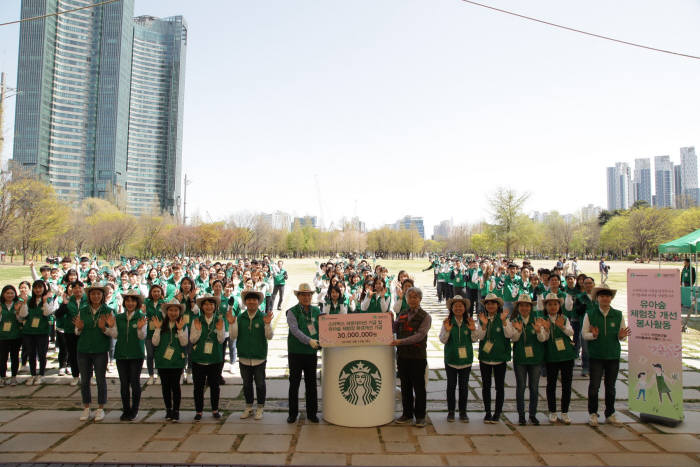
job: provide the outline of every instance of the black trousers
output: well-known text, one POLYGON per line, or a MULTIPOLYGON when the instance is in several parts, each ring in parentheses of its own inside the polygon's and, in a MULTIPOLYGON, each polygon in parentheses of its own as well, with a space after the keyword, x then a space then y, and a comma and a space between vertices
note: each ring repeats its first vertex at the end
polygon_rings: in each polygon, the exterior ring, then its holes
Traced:
POLYGON ((277 308, 280 309, 283 301, 285 286, 284 284, 280 285, 274 285, 272 294, 271 299, 271 304, 274 304, 275 297, 276 297, 279 292, 279 297, 278 301, 277 308))
POLYGON ((561 374, 562 395, 561 398, 561 413, 568 413, 571 397, 574 362, 573 360, 558 362, 546 362, 547 372, 547 382, 546 391, 548 407, 549 412, 556 412, 556 391, 558 375, 561 374))
POLYGON ((441 301, 445 298, 445 290, 446 282, 442 281, 438 281, 437 284, 437 290, 438 300, 441 301))
POLYGON ((211 403, 212 412, 217 411, 219 407, 220 387, 220 377, 223 366, 223 362, 214 364, 204 365, 192 361, 192 368, 194 391, 195 412, 199 413, 203 412, 204 402, 204 394, 205 384, 209 384, 211 403))
POLYGON ((22 338, 16 338, 18 339, 0 340, 0 378, 6 378, 8 356, 11 362, 11 376, 16 377, 19 370, 19 356, 22 343, 22 338))
POLYGON ((59 368, 65 368, 67 361, 67 351, 65 337, 64 333, 61 331, 56 331, 56 345, 58 349, 58 357, 59 368))
POLYGON ((470 309, 466 311, 468 311, 471 317, 474 315, 475 311, 478 312, 478 306, 480 299, 480 289, 474 289, 466 288, 466 296, 470 301, 470 309))
POLYGON ((444 298, 446 299, 450 299, 454 297, 454 289, 453 285, 446 282, 444 286, 444 298))
POLYGON ((427 364, 427 359, 415 359, 397 358, 397 364, 398 374, 401 381, 401 390, 403 411, 402 415, 409 418, 416 417, 416 419, 423 419, 426 415, 426 398, 425 371, 427 364))
POLYGON ((298 414, 298 398, 299 388, 303 372, 305 387, 306 409, 307 417, 316 416, 318 409, 316 378, 317 364, 318 358, 317 354, 302 354, 288 353, 288 364, 290 373, 289 378, 289 393, 288 391, 289 417, 296 417, 298 414))
POLYGON ((466 287, 453 287, 453 297, 458 295, 464 298, 466 298, 467 293, 466 292, 466 287))
POLYGON ((447 377, 447 394, 448 412, 455 412, 455 407, 456 403, 455 398, 455 391, 458 385, 459 391, 459 414, 466 414, 467 410, 468 390, 468 383, 471 371, 471 367, 456 369, 448 365, 445 365, 445 369, 447 377))
POLYGON ((486 414, 491 413, 491 380, 492 374, 495 381, 496 396, 495 413, 501 414, 502 412, 504 401, 504 391, 505 375, 507 367, 506 362, 496 365, 491 365, 480 362, 480 368, 482 380, 482 397, 486 414))
POLYGON ((140 374, 143 366, 144 358, 138 359, 120 359, 116 360, 116 364, 120 381, 120 389, 122 402, 123 412, 136 414, 139 408, 141 395, 140 374))
POLYGON ((66 342, 67 360, 71 370, 71 373, 74 378, 79 377, 80 373, 78 364, 77 349, 78 336, 75 334, 64 333, 65 341, 66 342))
POLYGON ((605 398, 605 416, 607 417, 615 412, 616 387, 615 386, 619 370, 619 359, 613 359, 607 360, 590 358, 589 363, 588 409, 589 414, 597 413, 598 409, 598 398, 601 381, 604 376, 605 398))
POLYGON ((165 406, 167 411, 173 410, 179 412, 181 399, 181 393, 180 380, 183 372, 183 368, 168 368, 166 369, 158 369, 158 373, 161 380, 162 393, 165 406))
POLYGON ((23 344, 27 352, 30 370, 30 374, 33 376, 37 376, 37 358, 39 362, 39 375, 44 377, 47 361, 47 356, 49 340, 48 334, 41 334, 37 335, 25 334, 23 337, 23 344))
POLYGON ((255 383, 255 394, 257 397, 258 406, 264 406, 266 399, 266 384, 265 377, 266 361, 256 366, 245 365, 239 361, 239 366, 243 385, 243 389, 246 405, 252 406, 254 399, 253 383, 255 383))

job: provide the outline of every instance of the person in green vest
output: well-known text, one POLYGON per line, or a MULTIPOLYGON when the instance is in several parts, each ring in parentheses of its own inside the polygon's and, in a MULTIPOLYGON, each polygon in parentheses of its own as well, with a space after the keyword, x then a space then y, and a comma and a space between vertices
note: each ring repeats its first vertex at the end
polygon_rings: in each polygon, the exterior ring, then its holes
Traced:
POLYGON ((32 295, 19 306, 18 316, 22 323, 22 334, 23 344, 29 357, 30 377, 26 380, 26 385, 42 384, 46 368, 49 339, 49 318, 55 310, 57 304, 51 299, 51 293, 47 284, 42 279, 34 281, 32 285, 32 295), (39 362, 39 368, 37 374, 37 358, 39 362))
POLYGON ((390 310, 391 299, 391 295, 388 291, 385 285, 385 281, 378 277, 372 282, 372 286, 368 288, 361 298, 360 309, 362 313, 382 313, 390 310))
POLYGON ((212 290, 210 284, 209 268, 203 264, 199 268, 199 273, 196 279, 194 280, 196 288, 198 289, 198 295, 211 294, 212 290))
MULTIPOLYGON (((466 288, 467 298, 472 306, 468 311, 469 316, 472 317, 476 311, 476 306, 479 301, 480 285, 480 281, 483 276, 483 272, 475 258, 471 258, 468 262, 468 267, 466 271, 467 281, 466 288)), ((487 292, 484 296, 489 293, 487 292)))
POLYGON ((408 310, 408 304, 406 300, 406 294, 407 290, 415 286, 414 280, 410 278, 407 278, 402 281, 400 286, 397 290, 396 295, 396 299, 393 306, 393 310, 396 317, 402 312, 408 310))
POLYGON ((512 337, 514 369, 516 378, 516 403, 519 419, 519 425, 526 425, 524 398, 526 383, 529 389, 529 420, 532 425, 539 425, 539 421, 536 416, 539 397, 539 383, 541 366, 544 360, 547 333, 544 325, 545 321, 539 313, 533 310, 533 303, 528 293, 520 295, 515 305, 511 322, 514 332, 512 337))
POLYGON ((686 258, 684 262, 683 268, 681 272, 681 286, 685 287, 689 287, 695 285, 696 279, 696 271, 695 267, 691 266, 690 259, 686 258))
POLYGON ((510 263, 507 267, 507 274, 504 279, 503 284, 502 291, 503 309, 509 313, 514 309, 514 305, 523 289, 523 286, 521 277, 517 275, 518 268, 516 264, 510 263))
POLYGON ((444 353, 445 369, 447 376, 447 397, 448 409, 447 422, 455 422, 455 391, 459 386, 459 420, 465 423, 469 421, 467 413, 468 383, 473 361, 473 347, 472 343, 478 341, 479 335, 474 321, 466 312, 472 308, 469 300, 458 295, 447 301, 448 316, 444 321, 439 336, 440 341, 444 344, 444 353))
POLYGON ((185 305, 175 299, 160 304, 159 315, 153 315, 148 323, 153 323, 154 328, 151 340, 154 350, 154 360, 161 382, 162 394, 166 411, 165 420, 170 421, 178 421, 181 398, 181 390, 180 381, 186 362, 186 352, 188 344, 188 331, 184 318, 185 305))
POLYGON ((255 394, 257 398, 257 407, 255 411, 254 420, 262 420, 266 396, 266 376, 265 372, 268 349, 267 341, 272 339, 273 335, 271 324, 274 315, 270 313, 264 313, 259 310, 260 303, 264 300, 264 295, 256 291, 250 290, 242 293, 242 299, 246 309, 237 316, 230 309, 227 315, 231 338, 236 341, 241 375, 246 406, 240 417, 242 419, 248 419, 253 412, 254 395, 253 388, 253 382, 255 382, 255 394))
POLYGON ((583 337, 582 325, 589 307, 593 305, 594 303, 591 298, 593 289, 595 286, 595 281, 593 277, 589 276, 585 276, 582 281, 583 285, 583 289, 575 298, 574 303, 573 314, 578 317, 581 328, 579 335, 579 340, 581 347, 581 376, 588 377, 589 367, 588 342, 583 337))
POLYGON ((73 318, 76 335, 78 335, 77 352, 81 381, 81 394, 84 407, 80 420, 85 421, 90 418, 91 391, 90 384, 94 369, 98 393, 98 409, 95 414, 94 421, 100 421, 104 419, 104 405, 107 401, 107 391, 106 374, 108 354, 111 338, 116 337, 116 321, 112 311, 104 304, 106 293, 105 288, 100 286, 95 286, 85 289, 88 300, 88 306, 80 308, 77 317, 73 318))
POLYGON ((19 370, 20 350, 22 344, 21 325, 21 321, 18 316, 20 308, 16 288, 11 285, 5 285, 0 295, 0 387, 6 385, 17 386, 17 375, 19 370), (11 366, 11 378, 6 378, 7 366, 8 357, 9 357, 11 366))
POLYGON ((502 299, 494 294, 488 294, 483 301, 486 312, 479 314, 481 337, 479 348, 479 361, 482 380, 482 396, 485 414, 484 423, 497 423, 502 413, 505 393, 505 375, 507 367, 506 362, 511 361, 511 347, 510 338, 514 333, 513 329, 508 320, 509 311, 502 308, 504 303, 502 299), (491 407, 491 386, 492 376, 495 383, 496 396, 495 409, 492 416, 491 407))
POLYGON ((304 377, 306 398, 306 408, 307 420, 313 423, 319 423, 317 415, 318 407, 316 381, 316 375, 318 360, 317 352, 319 348, 318 319, 320 312, 319 308, 311 305, 312 296, 315 291, 309 283, 302 283, 294 293, 298 300, 298 304, 287 310, 286 315, 289 331, 287 342, 289 375, 288 403, 289 409, 287 423, 295 423, 298 415, 298 396, 302 373, 304 377))
POLYGON ((117 333, 115 351, 115 359, 120 381, 120 390, 122 402, 122 408, 121 421, 133 421, 137 416, 139 408, 141 394, 140 375, 145 355, 145 348, 144 341, 147 336, 147 320, 146 315, 141 309, 144 299, 143 295, 133 290, 122 295, 124 313, 117 314, 115 320, 117 333))
POLYGON ((77 352, 78 337, 76 334, 73 320, 78 317, 80 308, 89 306, 87 298, 84 294, 84 284, 78 280, 73 281, 75 282, 68 283, 62 297, 62 302, 55 314, 58 324, 63 330, 63 335, 66 343, 67 361, 70 368, 72 379, 70 386, 77 386, 80 381, 80 376, 77 352))
POLYGON ((286 283, 288 279, 288 272, 284 269, 283 265, 283 261, 279 260, 273 268, 273 272, 274 282, 273 291, 271 300, 273 304, 276 297, 279 293, 279 298, 277 304, 277 310, 280 312, 284 296, 284 291, 286 283))
POLYGON ((622 424, 615 416, 615 402, 616 390, 615 386, 619 370, 621 348, 620 341, 625 340, 631 333, 630 329, 626 326, 623 314, 620 310, 612 308, 611 303, 617 291, 601 286, 593 289, 591 296, 592 300, 598 303, 589 307, 584 320, 582 332, 583 339, 588 341, 589 366, 590 374, 588 394, 589 425, 598 427, 598 396, 602 378, 605 377, 605 412, 606 422, 616 425, 622 424))
POLYGON ((466 289, 468 280, 469 280, 468 270, 464 268, 460 260, 456 259, 454 262, 454 265, 450 275, 450 279, 452 283, 453 289, 453 296, 457 296, 466 297, 467 295, 466 289))
POLYGON ((397 337, 389 344, 397 347, 397 370, 401 383, 402 415, 394 421, 398 424, 411 423, 415 415, 415 427, 425 427, 426 405, 426 381, 425 374, 427 366, 427 333, 429 332, 432 320, 431 316, 421 308, 422 290, 416 287, 412 287, 405 292, 408 308, 405 312, 399 314, 393 324, 393 331, 397 337))
MULTIPOLYGON (((348 305, 344 303, 342 294, 340 289, 338 285, 334 285, 330 287, 326 295, 326 299, 322 306, 321 314, 347 314, 349 310, 348 309, 348 305)), ((351 312, 355 310, 353 309, 351 312)))
MULTIPOLYGON (((181 282, 184 276, 183 270, 180 264, 177 263, 172 265, 171 269, 172 271, 172 277, 168 279, 165 283, 166 289, 166 300, 172 300, 179 291, 181 291, 181 282)), ((193 292, 196 288, 193 280, 192 283, 192 290, 193 292)), ((181 299, 177 300, 182 303, 181 299)), ((185 294, 189 295, 189 291, 185 294)))
POLYGON ((573 341, 573 329, 569 319, 562 310, 564 299, 553 293, 549 293, 543 300, 546 314, 545 327, 547 334, 545 357, 547 383, 546 391, 550 423, 554 424, 559 420, 556 407, 556 397, 557 381, 560 374, 562 391, 561 404, 561 421, 567 425, 571 423, 568 413, 571 397, 571 390, 575 357, 575 351, 573 341))
POLYGON ((209 383, 212 415, 216 419, 221 418, 219 407, 221 369, 223 365, 223 344, 225 337, 224 319, 217 311, 220 305, 220 298, 212 295, 205 295, 197 299, 196 306, 201 312, 197 317, 193 319, 190 334, 192 368, 194 389, 195 411, 194 421, 201 421, 204 404, 204 394, 205 384, 209 383))
POLYGON ((545 294, 540 295, 538 298, 537 307, 538 311, 546 312, 544 304, 544 298, 550 294, 555 294, 557 297, 562 299, 562 312, 567 318, 571 318, 574 304, 574 297, 561 288, 561 280, 559 274, 550 274, 548 282, 548 287, 545 294))
POLYGON ((158 318, 162 317, 160 309, 162 304, 165 302, 164 297, 164 291, 162 286, 154 282, 150 288, 148 296, 141 307, 146 316, 148 322, 147 335, 145 340, 146 358, 147 369, 149 377, 145 385, 150 385, 154 384, 156 376, 154 369, 155 365, 154 347, 152 343, 152 337, 156 327, 155 323, 153 320, 154 317, 158 318))

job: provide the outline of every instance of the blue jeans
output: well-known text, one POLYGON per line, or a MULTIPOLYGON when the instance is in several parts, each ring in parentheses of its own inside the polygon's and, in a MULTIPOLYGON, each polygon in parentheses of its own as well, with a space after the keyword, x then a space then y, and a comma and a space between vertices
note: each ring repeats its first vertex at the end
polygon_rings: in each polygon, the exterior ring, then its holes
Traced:
POLYGON ((258 365, 254 366, 245 365, 239 361, 239 366, 243 384, 243 390, 246 403, 247 406, 252 406, 254 401, 253 382, 255 382, 255 391, 257 398, 257 403, 259 407, 264 406, 266 398, 266 386, 265 377, 266 361, 258 365))
POLYGON ((526 384, 526 378, 529 391, 529 416, 532 417, 536 416, 539 396, 539 384, 541 364, 515 364, 514 368, 516 379, 516 405, 519 416, 525 417, 524 396, 526 384))
POLYGON ((80 370, 81 380, 81 392, 83 404, 91 404, 91 393, 90 382, 94 370, 96 379, 98 395, 98 405, 106 405, 107 399, 106 370, 108 358, 108 352, 98 353, 86 353, 78 352, 78 365, 80 370))

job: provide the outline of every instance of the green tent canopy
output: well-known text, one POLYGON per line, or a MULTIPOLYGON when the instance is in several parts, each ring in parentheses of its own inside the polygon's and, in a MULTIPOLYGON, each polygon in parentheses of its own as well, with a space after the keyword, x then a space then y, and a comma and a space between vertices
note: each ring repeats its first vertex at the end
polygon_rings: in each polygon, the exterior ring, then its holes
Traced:
POLYGON ((696 253, 700 252, 700 229, 689 234, 669 242, 659 245, 658 249, 660 254, 669 253, 696 253))

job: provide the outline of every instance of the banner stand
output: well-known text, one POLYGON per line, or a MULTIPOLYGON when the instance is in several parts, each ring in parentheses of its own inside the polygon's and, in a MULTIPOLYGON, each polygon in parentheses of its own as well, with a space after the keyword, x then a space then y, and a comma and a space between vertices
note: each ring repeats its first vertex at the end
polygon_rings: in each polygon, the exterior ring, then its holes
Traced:
POLYGON ((652 423, 670 427, 675 427, 681 424, 682 420, 673 419, 665 417, 649 414, 644 413, 640 413, 640 421, 643 423, 652 423))

